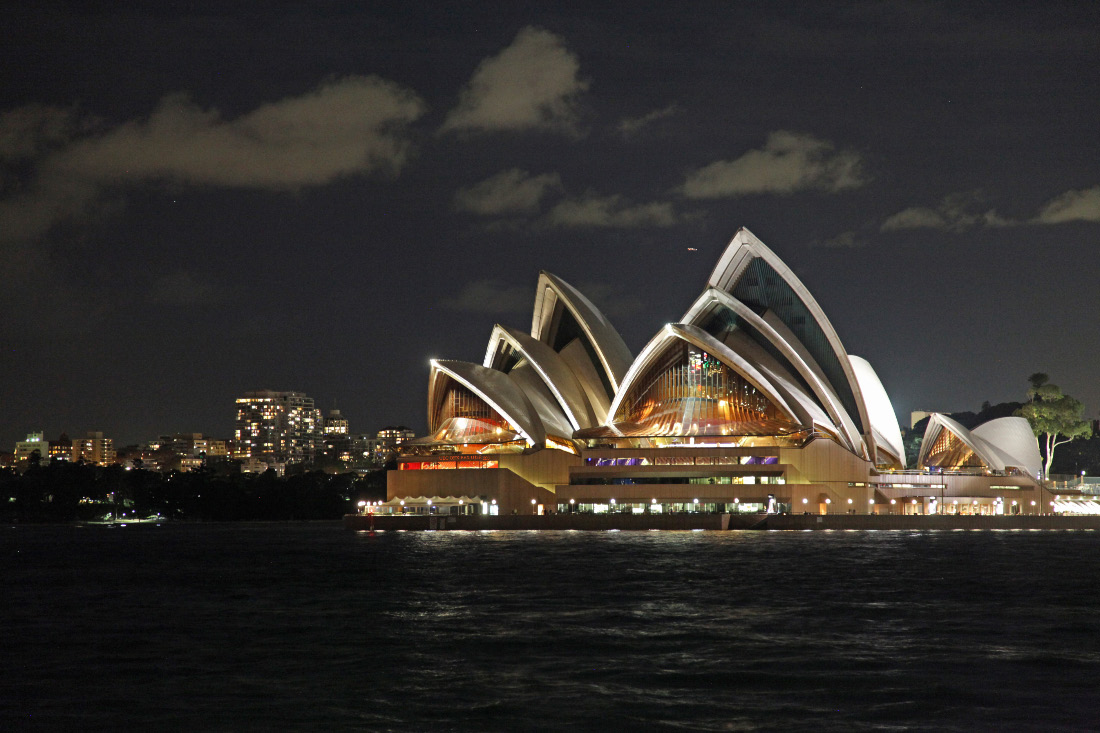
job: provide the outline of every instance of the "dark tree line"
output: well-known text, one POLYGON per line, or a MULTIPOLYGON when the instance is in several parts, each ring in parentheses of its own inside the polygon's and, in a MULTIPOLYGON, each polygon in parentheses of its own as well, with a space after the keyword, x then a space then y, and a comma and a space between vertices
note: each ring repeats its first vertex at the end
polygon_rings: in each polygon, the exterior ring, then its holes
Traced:
POLYGON ((95 521, 110 516, 125 518, 145 518, 159 515, 168 520, 201 521, 282 520, 309 520, 336 519, 354 509, 359 500, 385 500, 385 470, 376 471, 361 477, 357 474, 330 474, 319 471, 303 472, 279 478, 272 469, 262 474, 221 474, 206 470, 165 473, 116 465, 105 467, 82 463, 58 462, 30 466, 21 474, 12 469, 0 469, 0 521, 95 521))

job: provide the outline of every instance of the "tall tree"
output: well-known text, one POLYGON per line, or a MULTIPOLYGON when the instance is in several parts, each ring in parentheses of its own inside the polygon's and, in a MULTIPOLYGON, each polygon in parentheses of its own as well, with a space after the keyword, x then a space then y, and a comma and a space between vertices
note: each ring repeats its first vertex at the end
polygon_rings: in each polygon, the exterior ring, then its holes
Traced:
POLYGON ((1079 400, 1064 394, 1058 386, 1050 383, 1048 375, 1041 373, 1035 373, 1028 378, 1032 386, 1028 390, 1029 402, 1016 411, 1016 415, 1026 418, 1034 433, 1044 447, 1044 478, 1048 475, 1056 447, 1078 438, 1089 438, 1092 434, 1090 423, 1082 418, 1084 406, 1079 400))

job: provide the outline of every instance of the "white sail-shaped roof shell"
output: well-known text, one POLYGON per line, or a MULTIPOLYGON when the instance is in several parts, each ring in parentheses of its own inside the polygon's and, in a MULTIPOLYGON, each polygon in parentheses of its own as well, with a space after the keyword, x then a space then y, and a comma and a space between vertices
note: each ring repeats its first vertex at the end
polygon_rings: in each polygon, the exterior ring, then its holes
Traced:
POLYGON ((483 364, 486 368, 501 369, 501 346, 506 344, 524 358, 538 374, 557 402, 559 408, 574 430, 591 427, 597 423, 593 409, 575 375, 563 358, 549 346, 520 331, 497 324, 490 337, 483 364))
POLYGON ((866 445, 856 452, 874 460, 874 443, 867 409, 859 384, 845 350, 831 323, 807 288, 782 260, 747 229, 741 228, 721 256, 708 281, 709 286, 734 294, 745 272, 756 259, 763 260, 778 277, 782 279, 798 299, 813 320, 832 353, 831 361, 835 360, 836 367, 841 373, 829 380, 834 391, 845 401, 842 391, 851 395, 851 404, 857 414, 850 416, 861 426, 866 445))
POLYGON ((1027 420, 1022 417, 1012 416, 991 420, 974 428, 971 433, 976 439, 981 440, 1003 454, 1005 463, 1020 468, 1026 469, 1030 476, 1040 476, 1042 469, 1042 461, 1036 436, 1027 420))
MULTIPOLYGON (((869 362, 861 357, 849 355, 849 359, 860 386, 861 393, 867 406, 867 411, 877 449, 885 450, 893 459, 899 468, 905 468, 904 446, 900 429, 892 404, 887 393, 869 362)), ((879 455, 877 463, 881 465, 887 463, 879 455)))
POLYGON ((1041 473, 1041 460, 1036 439, 1027 421, 1020 417, 1006 417, 988 421, 970 431, 953 419, 939 413, 934 413, 930 416, 925 432, 917 465, 925 466, 930 451, 942 430, 948 430, 971 449, 988 468, 1002 472, 1008 467, 1016 467, 1027 471, 1029 475, 1036 476, 1041 473))
MULTIPOLYGON (((618 390, 633 359, 629 349, 621 337, 601 311, 577 290, 564 281, 548 272, 542 271, 539 278, 532 320, 531 336, 553 348, 556 334, 552 332, 556 325, 554 316, 559 303, 569 312, 579 325, 596 355, 598 362, 595 367, 603 371, 613 393, 618 390)), ((585 375, 577 374, 578 379, 584 381, 585 375)))
POLYGON ((429 407, 428 415, 430 430, 434 432, 438 427, 438 416, 442 389, 447 379, 452 379, 470 390, 513 426, 531 445, 544 445, 546 438, 545 429, 536 409, 526 394, 513 379, 506 374, 480 365, 462 361, 432 359, 431 364, 428 401, 429 407))
MULTIPOLYGON (((725 307, 754 329, 787 360, 809 386, 816 400, 827 412, 829 420, 822 424, 832 432, 837 433, 848 449, 858 454, 862 454, 862 440, 858 429, 844 408, 828 380, 811 356, 790 332, 780 323, 768 321, 724 290, 709 286, 699 297, 684 316, 683 321, 697 326, 704 322, 714 307, 725 307)), ((820 423, 820 418, 814 421, 820 423)))
POLYGON ((654 359, 658 358, 672 341, 678 340, 685 341, 711 354, 735 371, 758 390, 794 423, 802 422, 795 410, 790 406, 773 383, 751 363, 712 336, 696 326, 689 324, 666 324, 641 352, 626 375, 609 412, 609 422, 613 422, 622 408, 622 401, 628 393, 634 381, 644 374, 654 359))

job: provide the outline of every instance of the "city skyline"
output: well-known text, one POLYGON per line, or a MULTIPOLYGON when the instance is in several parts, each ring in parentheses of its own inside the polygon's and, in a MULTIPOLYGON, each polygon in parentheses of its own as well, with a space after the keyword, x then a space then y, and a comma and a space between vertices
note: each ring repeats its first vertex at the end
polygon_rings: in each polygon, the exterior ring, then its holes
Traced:
POLYGON ((1096 380, 1100 212, 1100 52, 1100 10, 1079 4, 787 3, 767 6, 696 5, 677 15, 665 4, 610 4, 552 12, 469 4, 383 10, 340 5, 256 13, 200 3, 187 10, 78 12, 61 6, 9 9, 0 120, 0 252, 3 258, 0 441, 12 445, 28 433, 102 430, 122 446, 174 431, 229 437, 233 400, 251 389, 300 390, 326 412, 335 403, 356 427, 405 423, 422 435, 429 358, 482 359, 470 347, 488 339, 487 321, 526 331, 525 311, 544 268, 581 288, 608 316, 635 356, 659 325, 680 318, 683 305, 739 227, 748 226, 772 246, 822 302, 850 351, 872 361, 904 425, 911 410, 959 411, 1026 397, 1028 374, 1041 371, 1100 415, 1100 380, 1096 380))

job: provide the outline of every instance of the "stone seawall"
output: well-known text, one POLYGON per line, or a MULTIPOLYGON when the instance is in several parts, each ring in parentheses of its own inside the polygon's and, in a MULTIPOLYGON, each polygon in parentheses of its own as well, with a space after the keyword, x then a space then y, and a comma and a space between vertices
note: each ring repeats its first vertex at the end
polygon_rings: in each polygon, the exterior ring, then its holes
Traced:
MULTIPOLYGON (((647 530, 651 529, 684 530, 700 529, 711 530, 730 529, 730 514, 659 514, 645 515, 617 514, 555 514, 542 516, 532 515, 515 515, 493 516, 478 515, 460 516, 374 516, 375 530, 423 530, 434 529, 445 530, 612 530, 647 530)), ((369 531, 371 523, 369 516, 357 515, 345 515, 344 526, 349 529, 369 531)), ((757 515, 753 520, 757 522, 763 518, 757 515)))
POLYGON ((771 515, 764 520, 758 528, 770 530, 1045 530, 1100 529, 1100 516, 1023 515, 1011 516, 908 515, 771 515))
MULTIPOLYGON (((374 516, 375 530, 584 530, 595 531, 618 530, 786 530, 795 531, 818 530, 1045 530, 1100 529, 1100 516, 1023 515, 1019 516, 879 515, 776 515, 716 514, 598 514, 557 514, 544 516, 524 515, 486 516, 374 516)), ((364 515, 344 515, 344 527, 353 530, 370 530, 371 518, 364 515)))

